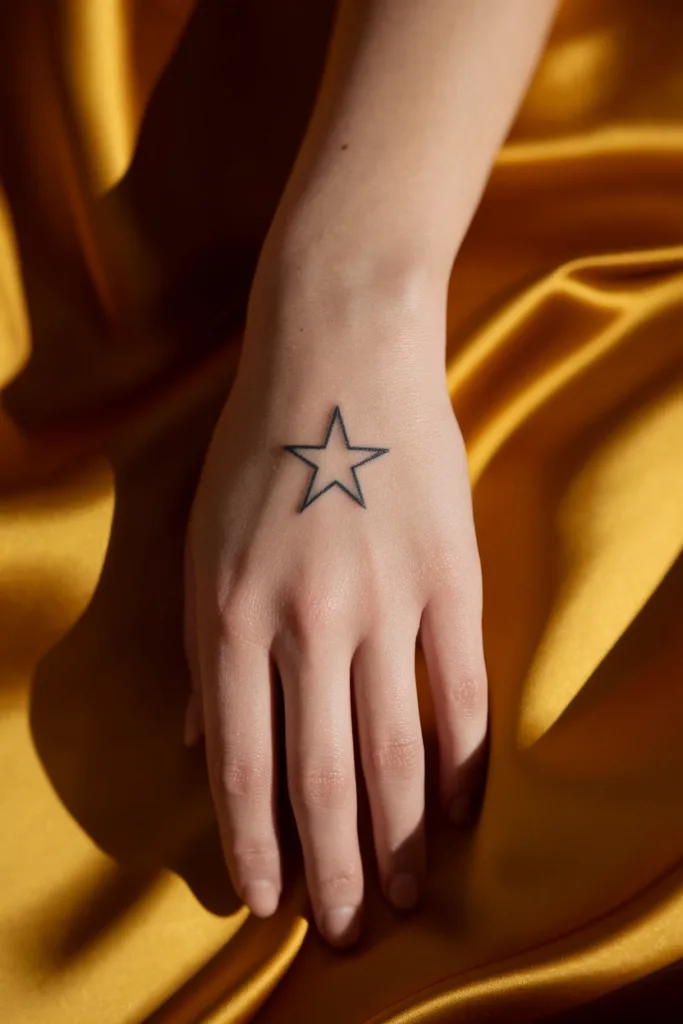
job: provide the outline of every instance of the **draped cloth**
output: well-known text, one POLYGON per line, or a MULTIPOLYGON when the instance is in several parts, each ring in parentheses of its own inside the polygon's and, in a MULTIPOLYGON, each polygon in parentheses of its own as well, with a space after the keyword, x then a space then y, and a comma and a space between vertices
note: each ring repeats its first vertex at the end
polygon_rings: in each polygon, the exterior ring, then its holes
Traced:
POLYGON ((399 917, 381 900, 372 859, 367 801, 360 793, 361 846, 367 869, 366 929, 357 949, 342 954, 325 946, 312 925, 291 811, 281 800, 287 876, 281 907, 271 920, 252 918, 232 891, 221 857, 201 749, 185 750, 180 737, 189 681, 182 648, 182 543, 188 509, 210 433, 235 371, 248 289, 257 254, 306 124, 324 56, 332 4, 195 0, 24 0, 0 7, 0 853, 0 1017, 14 1024, 127 1024, 140 1021, 377 1024, 531 1020, 580 1007, 683 958, 683 174, 683 5, 662 0, 567 0, 452 272, 448 311, 448 381, 470 458, 485 594, 484 628, 491 701, 490 763, 481 819, 465 833, 443 821, 436 801, 434 725, 422 664, 417 672, 427 755, 428 892, 422 909, 399 917))

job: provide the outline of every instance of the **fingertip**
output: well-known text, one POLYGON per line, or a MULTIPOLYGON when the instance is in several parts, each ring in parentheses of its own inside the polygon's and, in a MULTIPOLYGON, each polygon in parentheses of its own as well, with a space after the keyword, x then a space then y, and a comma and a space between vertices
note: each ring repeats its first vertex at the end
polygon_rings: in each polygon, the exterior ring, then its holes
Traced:
POLYGON ((356 944, 360 936, 360 907, 351 905, 328 909, 323 915, 321 931, 329 943, 340 948, 346 948, 356 944))
POLYGON ((276 911, 279 901, 279 894, 271 881, 267 880, 253 880, 245 885, 243 895, 244 902, 255 916, 262 917, 269 917, 276 911))
POLYGON ((389 884, 388 894, 390 901, 396 909, 403 910, 409 910, 414 909, 417 905, 420 897, 418 883, 416 877, 412 874, 405 872, 399 872, 393 876, 389 884))

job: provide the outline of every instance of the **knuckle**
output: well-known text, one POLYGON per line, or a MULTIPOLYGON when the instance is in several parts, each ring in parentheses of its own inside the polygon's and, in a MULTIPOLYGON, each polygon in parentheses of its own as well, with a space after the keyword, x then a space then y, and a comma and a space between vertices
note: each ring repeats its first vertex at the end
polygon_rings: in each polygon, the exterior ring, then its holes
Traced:
POLYGON ((365 574, 358 593, 358 603, 366 618, 381 617, 397 600, 397 582, 399 578, 398 574, 392 574, 391 579, 388 578, 390 571, 368 563, 378 557, 374 554, 365 556, 365 574))
POLYGON ((329 581, 300 587, 296 598, 293 617, 297 633, 305 638, 323 631, 327 632, 338 627, 348 609, 342 584, 329 581))
POLYGON ((354 794, 354 781, 352 775, 347 769, 337 765, 332 765, 305 770, 302 774, 297 785, 297 794, 301 803, 306 810, 327 809, 341 809, 348 806, 354 794))
POLYGON ((442 605, 453 608, 470 607, 474 610, 480 609, 482 598, 482 575, 477 548, 465 553, 460 550, 452 550, 452 544, 435 545, 435 553, 430 564, 431 584, 432 591, 442 605))
POLYGON ((278 858, 278 851, 275 843, 271 840, 265 838, 258 840, 235 840, 232 847, 234 859, 244 873, 255 877, 264 872, 268 873, 272 869, 277 866, 278 858))
POLYGON ((225 594, 218 602, 218 620, 221 636, 226 640, 230 640, 236 637, 248 637, 256 632, 256 626, 260 618, 261 611, 259 594, 253 584, 249 581, 237 581, 228 588, 225 594))
POLYGON ((397 735, 385 741, 374 744, 370 750, 370 756, 372 769, 378 776, 399 779, 414 779, 422 770, 424 762, 424 746, 420 737, 397 735))
POLYGON ((317 883, 318 894, 322 904, 338 905, 348 897, 354 903, 359 901, 363 886, 362 871, 358 868, 349 868, 329 874, 325 874, 317 883))
POLYGON ((472 719, 477 717, 486 709, 487 690, 485 677, 483 673, 475 672, 465 672, 459 674, 447 691, 446 696, 448 713, 454 717, 472 719))
POLYGON ((272 774, 269 767, 262 763, 245 760, 237 760, 224 763, 221 767, 218 774, 219 784, 222 792, 226 797, 237 798, 262 798, 270 795, 272 783, 272 774))
POLYGON ((469 581, 461 565, 448 557, 444 555, 444 560, 437 565, 435 574, 436 580, 433 588, 440 604, 451 611, 461 608, 466 602, 467 598, 469 581))

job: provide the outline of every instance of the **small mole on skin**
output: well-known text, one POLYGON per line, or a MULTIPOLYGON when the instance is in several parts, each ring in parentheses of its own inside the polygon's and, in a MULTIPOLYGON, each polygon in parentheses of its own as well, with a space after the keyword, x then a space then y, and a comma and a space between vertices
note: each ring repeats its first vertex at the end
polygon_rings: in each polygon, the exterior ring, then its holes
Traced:
POLYGON ((345 150, 349 148, 347 143, 345 143, 340 146, 341 150, 345 150))

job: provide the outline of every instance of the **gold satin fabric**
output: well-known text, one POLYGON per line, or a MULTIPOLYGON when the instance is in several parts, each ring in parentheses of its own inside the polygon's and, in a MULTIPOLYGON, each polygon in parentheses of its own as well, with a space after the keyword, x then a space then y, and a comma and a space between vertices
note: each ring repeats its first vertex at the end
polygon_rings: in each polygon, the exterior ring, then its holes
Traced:
POLYGON ((680 69, 683 4, 627 0, 566 2, 454 270, 449 300, 449 383, 470 455, 485 586, 485 630, 491 694, 491 760, 484 807, 476 830, 459 835, 436 812, 433 724, 423 672, 420 690, 428 757, 429 894, 423 910, 401 919, 382 903, 373 873, 366 802, 360 808, 368 896, 364 939, 352 954, 330 951, 311 929, 295 836, 284 806, 288 883, 280 912, 267 922, 251 918, 230 889, 219 851, 200 749, 187 752, 180 741, 188 681, 181 643, 182 533, 203 450, 235 365, 246 293, 259 246, 306 122, 332 5, 210 0, 21 0, 0 12, 0 607, 0 1018, 9 1024, 190 1023, 403 1024, 532 1019, 585 1002, 683 957, 683 76, 680 69))

